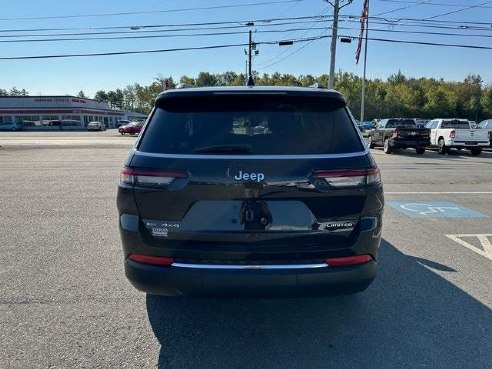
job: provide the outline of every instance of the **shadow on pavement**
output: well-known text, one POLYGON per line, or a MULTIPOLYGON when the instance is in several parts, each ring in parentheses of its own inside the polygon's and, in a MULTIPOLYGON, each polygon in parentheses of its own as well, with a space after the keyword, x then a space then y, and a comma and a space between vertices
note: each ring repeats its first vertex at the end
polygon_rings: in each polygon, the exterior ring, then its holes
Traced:
POLYGON ((453 269, 431 261, 404 255, 389 243, 382 241, 379 273, 373 284, 363 293, 353 296, 312 299, 262 300, 229 300, 170 298, 147 295, 148 316, 154 333, 161 345, 158 361, 159 368, 348 368, 488 368, 492 362, 492 314, 490 309, 437 274, 432 269, 454 273, 453 269))

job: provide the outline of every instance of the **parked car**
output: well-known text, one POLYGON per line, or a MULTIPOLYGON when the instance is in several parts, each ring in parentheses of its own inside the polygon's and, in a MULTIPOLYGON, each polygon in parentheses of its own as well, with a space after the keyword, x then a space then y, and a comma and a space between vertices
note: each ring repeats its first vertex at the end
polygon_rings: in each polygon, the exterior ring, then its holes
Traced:
POLYGON ((490 146, 492 146, 492 119, 487 119, 489 120, 484 120, 479 123, 477 127, 479 129, 483 129, 488 131, 488 134, 490 146))
POLYGON ((362 125, 365 130, 370 130, 375 128, 376 124, 374 121, 364 121, 362 125))
POLYGON ((151 294, 204 296, 303 296, 356 293, 368 287, 376 274, 384 198, 379 169, 356 129, 343 97, 336 91, 317 88, 277 87, 230 87, 171 89, 158 95, 152 113, 121 171, 117 202, 126 276, 136 288, 151 294), (269 129, 254 130, 260 122, 269 129))
POLYGON ((360 132, 364 132, 364 128, 362 124, 359 120, 355 119, 354 120, 354 121, 356 125, 360 132))
POLYGON ((430 133, 429 129, 417 127, 414 119, 408 118, 390 118, 390 119, 381 119, 375 129, 369 132, 368 143, 370 148, 373 148, 377 146, 382 146, 385 153, 389 154, 398 149, 415 148, 417 154, 423 154, 430 142, 430 133))
POLYGON ((122 135, 126 135, 124 134, 128 133, 132 135, 138 133, 140 133, 141 130, 143 125, 139 122, 132 122, 128 124, 120 127, 119 126, 118 130, 122 135))
POLYGON ((445 154, 452 148, 456 148, 460 150, 464 148, 469 149, 472 155, 480 155, 483 147, 489 146, 489 137, 487 131, 479 129, 472 129, 468 120, 464 119, 435 119, 429 122, 426 127, 430 129, 431 133, 431 145, 437 147, 440 154, 445 154))
POLYGON ((105 131, 106 129, 106 125, 102 122, 96 121, 92 121, 87 124, 87 130, 90 131, 105 131))
POLYGON ((21 123, 11 122, 2 122, 4 123, 0 123, 0 131, 18 131, 23 130, 23 127, 21 123))
POLYGON ((119 120, 115 123, 115 127, 118 128, 125 125, 129 124, 130 122, 129 120, 125 120, 121 119, 119 120))

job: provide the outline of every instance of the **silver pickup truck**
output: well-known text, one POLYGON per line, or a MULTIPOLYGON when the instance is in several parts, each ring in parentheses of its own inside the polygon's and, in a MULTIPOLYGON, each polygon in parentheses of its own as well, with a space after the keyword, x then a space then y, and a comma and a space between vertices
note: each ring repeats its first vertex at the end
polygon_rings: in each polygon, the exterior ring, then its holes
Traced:
POLYGON ((472 129, 468 120, 464 119, 435 119, 430 121, 425 127, 430 129, 430 136, 431 146, 437 146, 439 154, 446 154, 452 147, 460 150, 464 148, 470 150, 472 155, 480 155, 482 151, 482 148, 490 146, 487 131, 478 129, 472 129))

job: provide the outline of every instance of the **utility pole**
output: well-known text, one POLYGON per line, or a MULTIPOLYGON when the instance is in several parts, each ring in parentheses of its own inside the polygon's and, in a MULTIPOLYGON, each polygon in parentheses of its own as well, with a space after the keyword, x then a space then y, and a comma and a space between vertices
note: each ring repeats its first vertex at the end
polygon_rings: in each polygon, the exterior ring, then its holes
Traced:
POLYGON ((346 0, 346 3, 340 7, 340 0, 335 0, 333 4, 330 0, 324 0, 327 2, 334 8, 333 17, 333 21, 331 41, 330 54, 330 71, 328 84, 328 88, 333 89, 334 87, 335 62, 336 56, 336 46, 338 35, 338 22, 340 9, 347 5, 351 4, 353 0, 346 0))
POLYGON ((365 29, 365 37, 364 54, 363 77, 362 81, 361 98, 361 107, 360 120, 361 124, 362 124, 364 120, 365 108, 365 93, 366 73, 367 53, 368 41, 368 37, 369 15, 369 0, 367 0, 366 18, 365 20, 366 24, 365 29))
POLYGON ((336 50, 337 34, 338 28, 339 6, 339 0, 335 0, 334 4, 331 5, 334 7, 332 32, 330 52, 331 54, 330 63, 330 70, 328 88, 333 90, 334 86, 335 60, 336 56, 336 50))
POLYGON ((252 30, 249 30, 249 43, 248 62, 248 76, 249 78, 252 74, 252 36, 252 30))

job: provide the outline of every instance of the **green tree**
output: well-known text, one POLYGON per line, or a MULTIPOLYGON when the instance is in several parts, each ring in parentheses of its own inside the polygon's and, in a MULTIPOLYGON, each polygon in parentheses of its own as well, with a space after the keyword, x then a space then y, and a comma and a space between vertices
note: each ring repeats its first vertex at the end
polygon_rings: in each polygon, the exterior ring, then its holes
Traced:
POLYGON ((456 110, 458 99, 456 92, 451 89, 447 88, 447 86, 443 84, 440 84, 428 90, 425 92, 426 102, 423 108, 429 117, 437 118, 442 117, 451 117, 456 116, 456 110))
POLYGON ((100 102, 107 102, 109 100, 108 95, 104 90, 99 90, 95 93, 94 98, 94 99, 100 102))
POLYGON ((198 87, 217 86, 218 84, 218 80, 216 76, 207 72, 200 72, 198 76, 195 80, 195 85, 198 87))
POLYGON ((108 91, 107 94, 108 98, 108 102, 109 106, 111 109, 115 109, 116 108, 115 103, 116 105, 117 97, 115 91, 108 91))
POLYGON ((195 84, 195 79, 185 75, 180 77, 179 83, 182 84, 194 86, 195 84))
POLYGON ((480 75, 473 75, 471 74, 466 77, 464 81, 456 86, 456 87, 459 92, 458 97, 459 97, 458 106, 459 111, 461 116, 469 119, 478 120, 482 115, 481 97, 483 92, 482 89, 482 85, 483 81, 480 75))
POLYGON ((217 78, 217 84, 221 86, 229 86, 233 85, 236 80, 238 76, 235 72, 229 71, 226 72, 218 75, 217 78))
POLYGON ((26 91, 24 90, 20 90, 14 86, 9 90, 9 94, 7 95, 12 96, 26 96, 24 95, 23 95, 23 91, 26 91))
POLYGON ((114 106, 118 109, 124 109, 124 94, 122 89, 118 88, 115 91, 114 106))
POLYGON ((484 90, 481 97, 480 103, 483 114, 482 118, 479 120, 490 118, 492 118, 492 86, 487 86, 484 90))

